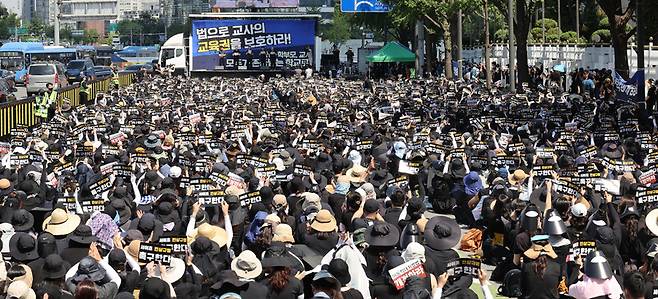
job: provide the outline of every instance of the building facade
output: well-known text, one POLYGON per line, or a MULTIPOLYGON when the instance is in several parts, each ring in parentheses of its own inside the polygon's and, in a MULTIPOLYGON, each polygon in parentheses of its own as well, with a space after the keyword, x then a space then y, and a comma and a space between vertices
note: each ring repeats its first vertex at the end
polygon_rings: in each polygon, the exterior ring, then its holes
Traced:
POLYGON ((164 20, 166 25, 169 26, 173 24, 185 24, 188 20, 189 13, 190 14, 210 12, 211 8, 208 0, 160 0, 160 6, 162 14, 161 16, 164 20))
POLYGON ((29 22, 32 19, 33 3, 31 0, 0 0, 0 4, 2 4, 7 9, 9 13, 14 13, 25 23, 29 22))
POLYGON ((62 26, 67 26, 76 29, 95 29, 100 35, 104 35, 106 32, 110 21, 116 20, 118 15, 117 0, 61 0, 60 13, 62 26))

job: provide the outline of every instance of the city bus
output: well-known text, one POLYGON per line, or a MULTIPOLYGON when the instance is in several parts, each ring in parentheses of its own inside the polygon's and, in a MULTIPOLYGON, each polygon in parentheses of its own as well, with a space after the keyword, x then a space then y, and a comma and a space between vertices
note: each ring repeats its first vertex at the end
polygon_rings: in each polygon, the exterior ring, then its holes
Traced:
POLYGON ((16 83, 23 83, 26 75, 28 66, 34 61, 57 61, 66 64, 70 61, 77 58, 77 53, 76 49, 57 46, 44 46, 40 43, 36 42, 11 42, 3 44, 0 48, 0 68, 15 72, 15 77, 14 79, 16 83))
POLYGON ((93 62, 97 65, 108 66, 111 64, 111 60, 112 56, 114 53, 113 47, 108 45, 100 45, 95 47, 96 53, 96 58, 93 62))

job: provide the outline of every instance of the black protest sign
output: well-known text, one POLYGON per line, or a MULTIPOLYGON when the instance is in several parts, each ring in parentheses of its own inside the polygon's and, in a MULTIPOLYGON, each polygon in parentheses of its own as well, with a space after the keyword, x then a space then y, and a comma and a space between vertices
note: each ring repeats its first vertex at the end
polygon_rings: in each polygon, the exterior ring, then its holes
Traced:
POLYGON ((93 199, 91 200, 84 200, 80 202, 80 203, 83 213, 92 214, 95 212, 100 212, 104 211, 104 200, 100 199, 93 199))
POLYGON ((241 194, 239 197, 239 199, 241 206, 242 207, 246 207, 252 204, 254 204, 262 201, 259 191, 255 191, 253 192, 241 194))
POLYGON ((109 176, 103 176, 103 177, 89 186, 89 188, 93 196, 94 195, 95 196, 104 192, 111 189, 112 187, 112 183, 109 176))
POLYGON ((461 258, 448 262, 446 267, 448 275, 454 277, 464 276, 469 275, 474 277, 478 277, 481 266, 481 260, 472 258, 461 258))
POLYGON ((521 152, 525 151, 525 144, 521 143, 513 143, 508 145, 507 150, 512 153, 521 152))
POLYGON ((591 165, 584 166, 586 165, 579 165, 578 168, 578 180, 574 183, 581 185, 586 185, 594 183, 595 180, 603 177, 603 175, 597 168, 590 164, 591 165))
POLYGON ((588 146, 588 147, 580 151, 579 154, 580 155, 588 159, 590 159, 596 156, 598 151, 597 147, 592 145, 593 146, 588 146))
POLYGON ((651 152, 647 156, 647 161, 649 165, 658 165, 658 151, 655 150, 651 152))
POLYGON ((488 145, 486 142, 482 141, 474 141, 471 147, 474 150, 486 150, 488 149, 488 145))
POLYGON ((591 252, 595 250, 596 250, 596 242, 593 240, 580 240, 573 243, 572 242, 572 246, 570 250, 570 255, 572 259, 574 259, 579 256, 584 258, 586 256, 591 252))
POLYGON ((497 167, 501 167, 508 166, 513 169, 517 167, 519 160, 517 157, 510 156, 504 155, 499 155, 492 158, 492 164, 496 166, 497 167))
POLYGON ((164 244, 146 243, 142 242, 139 249, 138 261, 144 263, 154 262, 155 264, 159 263, 166 266, 170 265, 173 251, 172 247, 168 246, 164 244))
POLYGON ((169 237, 159 237, 158 243, 171 248, 173 255, 186 255, 188 248, 188 238, 185 236, 171 236, 169 237))
POLYGON ((373 141, 371 140, 365 140, 357 142, 355 146, 357 151, 364 151, 371 150, 373 146, 373 141))
POLYGON ((274 165, 267 165, 269 166, 255 168, 257 169, 255 170, 260 174, 258 175, 262 176, 269 178, 272 178, 276 176, 276 166, 274 165))
POLYGON ((490 163, 489 158, 485 156, 471 156, 470 158, 469 156, 470 164, 468 165, 472 165, 475 163, 479 163, 482 168, 488 168, 490 163))
POLYGON ((22 166, 28 165, 30 162, 30 155, 26 154, 12 154, 10 157, 10 163, 13 167, 22 166))
POLYGON ((110 146, 103 146, 102 151, 104 154, 109 155, 113 155, 117 156, 121 155, 122 150, 120 149, 116 146, 108 145, 110 146))
POLYGON ((559 140, 561 141, 557 141, 554 145, 554 150, 557 152, 564 152, 569 151, 570 147, 570 145, 565 141, 559 140))
POLYGON ((57 203, 62 203, 68 212, 69 211, 75 211, 76 209, 76 198, 73 196, 67 196, 63 195, 57 198, 57 203))
POLYGON ((217 205, 221 203, 224 199, 224 191, 220 190, 206 190, 202 191, 199 191, 197 194, 198 202, 203 205, 217 205))
POLYGON ((226 175, 221 173, 219 173, 214 172, 210 174, 209 177, 215 184, 221 187, 226 186, 230 178, 226 175))
POLYGON ((130 157, 131 161, 140 164, 147 165, 148 162, 149 164, 149 157, 147 153, 143 152, 139 152, 137 153, 131 154, 130 157))
POLYGON ((404 160, 400 160, 399 165, 398 172, 404 174, 415 175, 419 172, 422 165, 420 162, 412 162, 404 160))
POLYGON ((641 186, 637 188, 635 196, 638 205, 643 205, 651 203, 655 203, 658 202, 658 189, 654 188, 647 188, 641 186))
POLYGON ((76 149, 76 157, 78 158, 93 157, 94 153, 94 149, 93 146, 88 146, 84 145, 82 146, 78 146, 76 149))
POLYGON ((553 182, 553 189, 555 192, 563 194, 568 195, 576 196, 579 192, 578 186, 570 182, 568 182, 560 180, 552 180, 553 182))
POLYGON ((301 148, 303 149, 314 150, 318 148, 319 148, 320 144, 319 140, 315 139, 305 138, 301 143, 301 148))
POLYGON ((312 168, 311 167, 306 165, 296 164, 294 168, 293 173, 294 175, 303 176, 310 176, 312 172, 312 168))
POLYGON ((268 164, 268 160, 266 158, 262 158, 253 156, 249 156, 246 161, 245 163, 254 167, 262 167, 267 165, 268 164))
POLYGON ((553 164, 549 165, 541 165, 533 166, 532 172, 533 170, 534 174, 534 175, 542 180, 546 178, 551 178, 555 170, 555 166, 556 165, 553 164))
POLYGON ((112 171, 116 177, 121 177, 127 179, 129 179, 132 175, 132 167, 128 165, 120 164, 116 164, 112 166, 112 171))
POLYGON ((538 158, 544 159, 548 159, 553 158, 553 156, 555 152, 553 148, 549 148, 544 147, 540 148, 537 148, 536 150, 536 154, 538 158))
POLYGON ((206 170, 207 164, 208 163, 206 159, 197 159, 194 166, 194 170, 198 172, 202 172, 206 170))
POLYGON ((75 164, 74 166, 73 162, 66 162, 68 163, 61 164, 57 166, 54 167, 53 172, 60 174, 64 171, 73 171, 75 168, 75 164))
POLYGON ((212 186, 213 182, 214 181, 209 178, 191 178, 188 184, 192 187, 193 191, 202 191, 213 190, 212 186))

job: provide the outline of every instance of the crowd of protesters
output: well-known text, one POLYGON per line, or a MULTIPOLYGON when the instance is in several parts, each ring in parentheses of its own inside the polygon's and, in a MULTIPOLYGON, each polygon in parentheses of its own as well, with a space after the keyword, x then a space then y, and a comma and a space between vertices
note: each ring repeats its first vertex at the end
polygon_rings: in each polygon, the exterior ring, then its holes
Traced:
POLYGON ((480 85, 444 80, 352 81, 299 77, 285 78, 145 78, 136 84, 99 95, 86 106, 72 107, 65 101, 48 121, 31 128, 14 128, 7 143, 0 143, 0 247, 5 263, 0 263, 0 292, 4 298, 334 298, 493 298, 493 293, 519 298, 654 298, 658 267, 658 217, 655 167, 658 163, 655 118, 642 103, 619 103, 612 96, 595 97, 534 91, 511 95, 486 90, 480 85), (456 272, 453 261, 469 257, 495 268, 490 277, 482 270, 456 272), (400 281, 399 270, 418 261, 422 265, 400 281), (502 284, 493 292, 489 280, 502 284))

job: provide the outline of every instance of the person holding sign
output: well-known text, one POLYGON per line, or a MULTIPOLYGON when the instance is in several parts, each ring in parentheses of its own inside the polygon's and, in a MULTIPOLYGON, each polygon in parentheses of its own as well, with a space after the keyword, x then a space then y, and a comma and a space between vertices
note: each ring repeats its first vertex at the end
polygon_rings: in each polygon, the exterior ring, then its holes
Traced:
POLYGON ((558 286, 561 280, 560 265, 554 260, 558 257, 548 240, 548 235, 535 235, 532 239, 532 244, 531 248, 524 252, 524 257, 521 275, 522 279, 521 283, 523 298, 559 299, 558 286))

